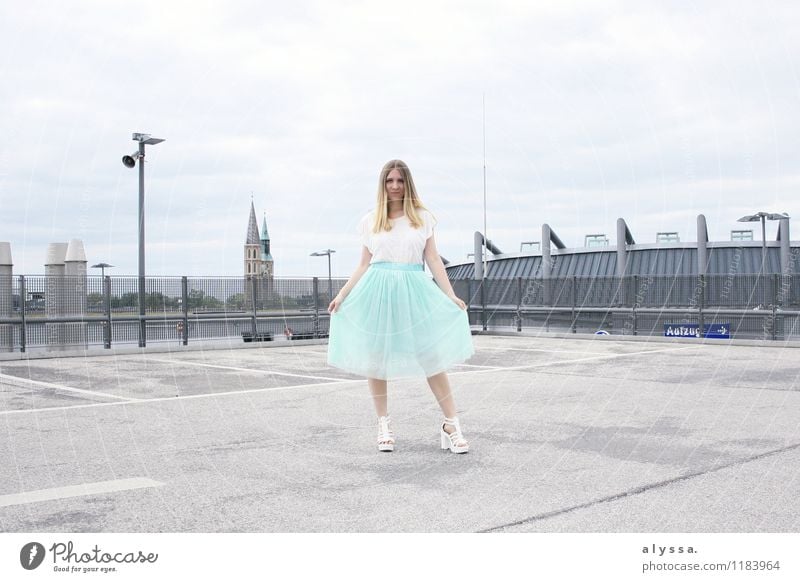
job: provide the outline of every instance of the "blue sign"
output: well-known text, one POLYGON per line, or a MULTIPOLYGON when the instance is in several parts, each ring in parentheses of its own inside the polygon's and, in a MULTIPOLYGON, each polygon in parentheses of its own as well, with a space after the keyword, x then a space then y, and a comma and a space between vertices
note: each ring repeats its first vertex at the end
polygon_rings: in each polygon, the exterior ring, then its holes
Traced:
MULTIPOLYGON (((699 328, 699 324, 694 323, 678 324, 669 323, 671 324, 664 324, 664 336, 669 337, 700 337, 699 328)), ((730 339, 730 324, 726 323, 720 324, 704 324, 703 331, 703 337, 707 338, 726 339, 730 339)))
POLYGON ((704 327, 704 334, 706 338, 730 339, 730 323, 724 323, 722 324, 706 324, 704 327))

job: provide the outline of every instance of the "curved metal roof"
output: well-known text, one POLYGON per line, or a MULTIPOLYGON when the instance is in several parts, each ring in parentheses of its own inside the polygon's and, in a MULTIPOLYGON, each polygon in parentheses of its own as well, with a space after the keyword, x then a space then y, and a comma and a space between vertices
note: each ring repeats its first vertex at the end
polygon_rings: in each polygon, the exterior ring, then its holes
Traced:
MULTIPOLYGON (((627 248, 628 258, 627 273, 631 275, 694 275, 698 273, 696 244, 679 243, 655 245, 631 245, 627 248)), ((553 249, 551 255, 553 262, 552 277, 576 276, 581 277, 610 277, 616 275, 617 259, 617 246, 599 248, 553 249)), ((762 255, 761 242, 737 242, 707 243, 708 255, 708 274, 756 274, 760 271, 762 255)), ((542 253, 537 252, 502 255, 488 258, 486 278, 521 278, 541 277, 542 253)), ((777 242, 767 242, 766 273, 780 273, 780 249, 777 242)), ((453 280, 474 278, 474 262, 447 265, 448 276, 453 280)), ((792 243, 790 255, 794 273, 800 273, 800 243, 792 243)))

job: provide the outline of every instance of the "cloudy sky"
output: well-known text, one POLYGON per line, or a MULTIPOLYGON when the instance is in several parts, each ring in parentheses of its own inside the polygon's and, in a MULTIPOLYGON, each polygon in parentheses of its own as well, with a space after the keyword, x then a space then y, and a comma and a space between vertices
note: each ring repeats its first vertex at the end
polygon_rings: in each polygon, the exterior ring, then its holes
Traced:
POLYGON ((438 216, 437 240, 441 255, 456 262, 472 251, 472 233, 483 228, 483 100, 485 95, 488 236, 505 252, 517 252, 521 241, 540 240, 542 223, 549 223, 568 246, 581 246, 586 233, 607 233, 615 244, 615 219, 625 217, 637 242, 654 242, 656 231, 678 231, 682 241, 695 241, 696 214, 706 214, 712 240, 728 240, 738 217, 760 210, 800 215, 800 77, 798 71, 800 8, 793 2, 480 2, 428 0, 420 2, 78 2, 4 2, 0 10, 0 133, 1 241, 11 242, 15 273, 41 274, 48 242, 83 239, 89 261, 115 264, 112 274, 137 273, 137 172, 123 167, 120 156, 136 150, 130 133, 145 132, 167 140, 147 151, 147 271, 149 275, 240 275, 251 194, 260 220, 266 212, 277 276, 326 275, 327 261, 308 254, 332 247, 334 275, 349 276, 360 253, 354 229, 359 218, 374 205, 378 171, 388 159, 403 158, 411 168, 423 201, 438 216))

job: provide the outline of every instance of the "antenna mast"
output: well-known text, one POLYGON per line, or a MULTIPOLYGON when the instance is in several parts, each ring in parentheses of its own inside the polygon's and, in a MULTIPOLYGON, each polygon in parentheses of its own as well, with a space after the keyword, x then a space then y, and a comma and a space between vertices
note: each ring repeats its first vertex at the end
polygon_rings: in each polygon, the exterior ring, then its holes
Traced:
POLYGON ((486 253, 487 249, 487 241, 488 239, 486 229, 487 225, 486 224, 486 140, 485 117, 485 92, 483 95, 483 198, 484 206, 483 211, 484 219, 483 238, 484 236, 482 258, 483 264, 482 281, 486 279, 487 257, 486 253))

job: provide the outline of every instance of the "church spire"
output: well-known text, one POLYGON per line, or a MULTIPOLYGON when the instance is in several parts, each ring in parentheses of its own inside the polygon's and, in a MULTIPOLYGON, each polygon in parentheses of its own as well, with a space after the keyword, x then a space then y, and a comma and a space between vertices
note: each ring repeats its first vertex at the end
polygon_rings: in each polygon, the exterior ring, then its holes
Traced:
POLYGON ((249 219, 247 233, 246 244, 253 244, 260 245, 258 228, 257 224, 255 211, 253 201, 251 198, 251 206, 249 219))
POLYGON ((273 259, 270 252, 270 241, 267 228, 266 217, 266 213, 264 213, 262 225, 261 244, 262 254, 261 261, 272 261, 273 259))

